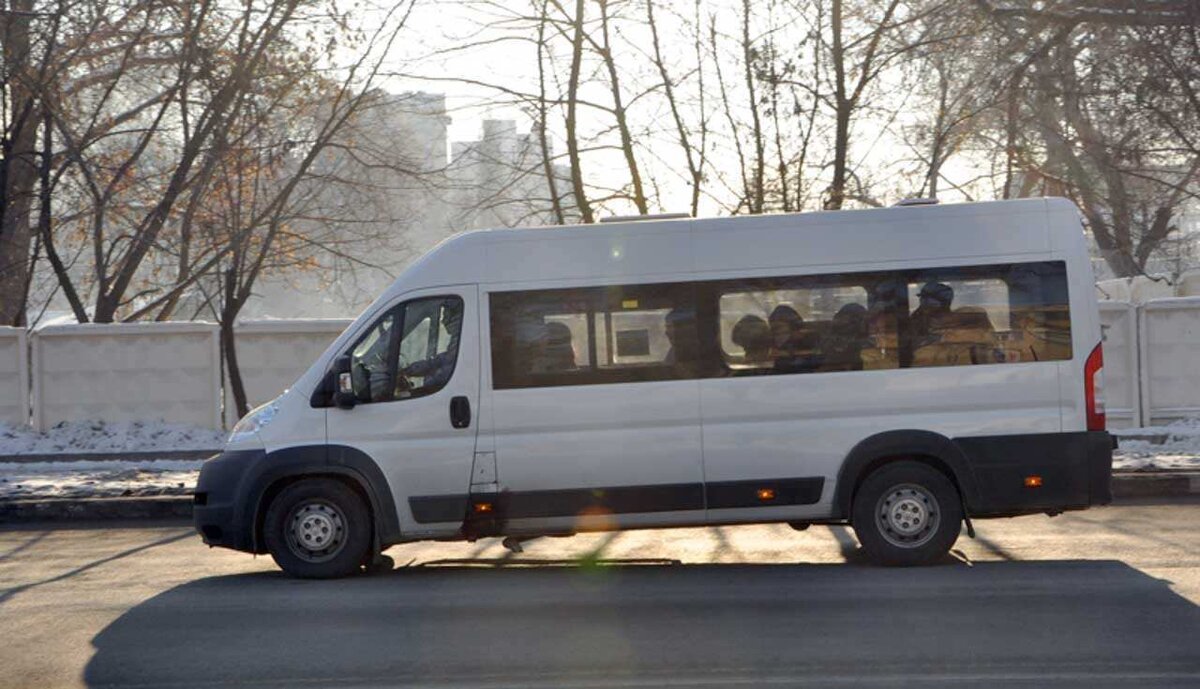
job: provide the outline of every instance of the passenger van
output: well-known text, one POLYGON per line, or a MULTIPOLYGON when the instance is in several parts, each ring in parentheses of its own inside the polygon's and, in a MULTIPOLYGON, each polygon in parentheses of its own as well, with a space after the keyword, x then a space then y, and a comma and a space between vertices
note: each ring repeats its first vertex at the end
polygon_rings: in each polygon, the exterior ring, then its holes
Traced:
POLYGON ((302 577, 335 577, 389 562, 381 550, 403 542, 502 536, 515 549, 524 538, 602 530, 765 523, 852 525, 866 555, 881 564, 914 565, 942 558, 972 519, 1075 510, 1109 502, 1112 448, 1103 408, 1101 331, 1093 278, 1079 212, 1065 199, 1029 200, 729 218, 653 220, 582 226, 476 231, 451 237, 410 266, 284 394, 240 420, 221 455, 203 464, 195 497, 195 525, 207 544, 272 555, 283 571, 302 577))

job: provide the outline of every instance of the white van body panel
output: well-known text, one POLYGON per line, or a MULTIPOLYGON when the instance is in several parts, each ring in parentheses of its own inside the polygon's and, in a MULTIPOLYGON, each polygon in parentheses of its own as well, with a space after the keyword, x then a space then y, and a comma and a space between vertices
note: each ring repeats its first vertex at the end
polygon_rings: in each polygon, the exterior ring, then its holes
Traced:
POLYGON ((544 533, 594 529, 713 523, 834 519, 839 473, 852 450, 865 439, 887 431, 924 430, 947 438, 1047 434, 1086 430, 1083 366, 1101 336, 1091 268, 1077 209, 1061 199, 1028 199, 1002 202, 692 220, 670 220, 554 228, 488 230, 453 236, 414 263, 346 330, 279 401, 277 418, 257 434, 268 453, 294 446, 321 444, 353 446, 373 458, 387 478, 404 539, 456 537, 459 523, 419 524, 412 516, 410 498, 468 491, 474 453, 495 453, 495 491, 517 493, 816 477, 825 480, 817 503, 721 509, 563 515, 514 519, 506 525, 510 533, 544 533), (1072 360, 545 387, 494 390, 488 297, 499 292, 1034 262, 1066 261, 1073 345, 1072 360), (342 409, 311 407, 309 399, 335 360, 393 304, 446 289, 470 295, 457 368, 448 387, 425 398, 342 409), (469 395, 474 417, 469 433, 450 432, 445 405, 453 395, 469 395))

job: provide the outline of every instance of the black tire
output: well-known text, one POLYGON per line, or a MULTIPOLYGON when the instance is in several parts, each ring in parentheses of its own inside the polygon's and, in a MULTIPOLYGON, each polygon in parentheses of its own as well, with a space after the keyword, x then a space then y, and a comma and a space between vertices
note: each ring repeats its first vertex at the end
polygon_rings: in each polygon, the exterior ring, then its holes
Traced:
POLYGON ((852 506, 852 525, 865 553, 872 562, 889 566, 911 566, 931 563, 944 556, 959 537, 963 515, 961 499, 953 483, 937 469, 917 461, 897 461, 876 469, 864 480, 855 494, 852 506))
POLYGON ((339 480, 325 478, 312 478, 298 481, 287 486, 271 502, 264 520, 264 539, 268 550, 281 569, 293 577, 318 579, 342 577, 359 571, 369 557, 372 544, 372 525, 368 509, 358 494, 339 480))

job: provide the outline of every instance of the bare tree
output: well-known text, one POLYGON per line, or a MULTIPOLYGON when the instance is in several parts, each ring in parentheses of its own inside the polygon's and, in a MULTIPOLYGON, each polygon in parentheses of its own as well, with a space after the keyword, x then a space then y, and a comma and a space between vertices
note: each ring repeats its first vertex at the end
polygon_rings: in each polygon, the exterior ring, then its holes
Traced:
POLYGON ((699 99, 698 133, 694 134, 685 122, 683 108, 677 94, 675 81, 671 74, 662 49, 658 22, 655 17, 655 0, 646 0, 647 25, 651 33, 654 65, 662 81, 663 91, 686 163, 691 190, 689 209, 693 217, 697 215, 703 186, 708 131, 707 116, 704 103, 704 60, 701 35, 699 28, 699 0, 695 2, 696 20, 693 44, 695 59, 694 70, 697 76, 699 99))
POLYGON ((1176 230, 1182 203, 1196 195, 1200 158, 1186 136, 1200 121, 1200 111, 1192 97, 1197 71, 1189 67, 1200 54, 1195 49, 1196 22, 1182 19, 1200 15, 1184 3, 1159 3, 1150 11, 1135 13, 1099 3, 1053 3, 1020 11, 979 3, 1000 30, 1026 45, 1023 57, 1018 50, 1010 85, 1006 122, 1007 154, 1020 179, 1010 173, 1005 194, 1055 193, 1072 197, 1083 212, 1101 254, 1116 276, 1144 274, 1152 255, 1176 230))

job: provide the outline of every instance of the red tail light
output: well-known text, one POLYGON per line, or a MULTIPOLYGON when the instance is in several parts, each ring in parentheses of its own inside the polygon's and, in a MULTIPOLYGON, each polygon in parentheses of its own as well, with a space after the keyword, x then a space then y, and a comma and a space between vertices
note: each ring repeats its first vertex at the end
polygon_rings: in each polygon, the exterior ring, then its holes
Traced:
POLYGON ((1106 431, 1106 419, 1103 392, 1103 364, 1102 345, 1098 343, 1086 360, 1084 373, 1087 431, 1106 431))

